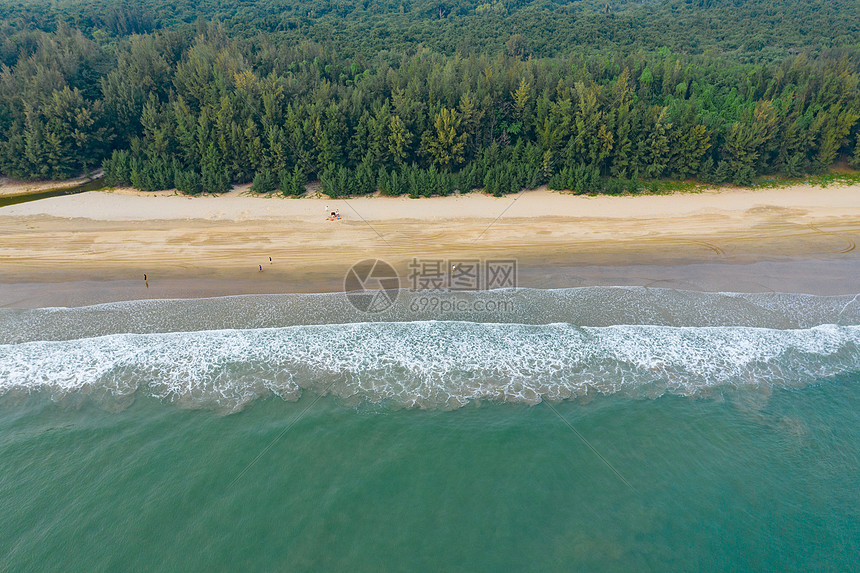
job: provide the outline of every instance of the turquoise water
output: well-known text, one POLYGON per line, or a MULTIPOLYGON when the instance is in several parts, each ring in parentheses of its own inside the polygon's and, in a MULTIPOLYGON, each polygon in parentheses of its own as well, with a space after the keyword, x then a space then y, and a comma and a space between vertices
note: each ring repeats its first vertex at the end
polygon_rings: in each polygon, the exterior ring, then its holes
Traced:
POLYGON ((131 303, 82 308, 0 312, 0 570, 536 570, 852 570, 860 541, 860 314, 855 297, 711 294, 603 288, 497 294, 519 303, 501 315, 408 317, 400 307, 370 323, 355 323, 337 296, 232 297, 225 299, 131 303))

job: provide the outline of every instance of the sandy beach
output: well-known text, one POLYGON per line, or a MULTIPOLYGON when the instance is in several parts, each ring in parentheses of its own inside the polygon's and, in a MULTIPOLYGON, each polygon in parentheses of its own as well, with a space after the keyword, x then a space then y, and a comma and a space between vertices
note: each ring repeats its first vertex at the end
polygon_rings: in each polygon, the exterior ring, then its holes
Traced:
POLYGON ((739 189, 656 196, 573 196, 540 189, 500 198, 474 193, 454 197, 422 199, 367 197, 346 199, 253 197, 240 189, 220 197, 194 197, 134 192, 86 192, 0 208, 0 304, 78 304, 126 298, 206 296, 252 292, 320 292, 341 290, 346 270, 357 261, 375 257, 389 262, 405 277, 412 259, 517 259, 520 285, 547 288, 593 284, 650 284, 710 290, 789 290, 827 294, 857 292, 860 258, 860 185, 826 187, 801 186, 762 190, 739 189), (339 210, 342 220, 327 221, 326 212, 339 210))

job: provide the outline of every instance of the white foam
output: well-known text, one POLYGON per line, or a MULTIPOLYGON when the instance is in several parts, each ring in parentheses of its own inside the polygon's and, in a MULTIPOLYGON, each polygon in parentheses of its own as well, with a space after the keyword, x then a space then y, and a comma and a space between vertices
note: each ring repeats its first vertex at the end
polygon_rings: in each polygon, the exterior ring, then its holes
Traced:
POLYGON ((743 326, 780 329, 807 328, 823 324, 860 325, 860 305, 854 296, 823 297, 811 295, 767 293, 710 293, 638 287, 582 287, 556 290, 526 289, 440 294, 438 298, 470 307, 471 302, 491 303, 497 312, 460 311, 443 313, 437 308, 421 306, 422 293, 402 292, 393 306, 382 313, 369 315, 354 309, 343 293, 275 295, 240 295, 220 298, 123 302, 76 308, 28 309, 0 309, 0 344, 47 340, 65 340, 121 333, 188 332, 230 328, 253 329, 318 324, 348 323, 368 320, 399 322, 436 319, 449 321, 500 322, 512 324, 545 324, 557 322, 596 327, 629 324, 676 326, 743 326))
POLYGON ((577 327, 567 324, 534 325, 428 321, 405 323, 368 323, 145 334, 119 334, 68 341, 42 341, 0 345, 0 396, 47 392, 58 399, 74 394, 107 397, 145 394, 192 407, 210 407, 235 410, 258 397, 273 394, 296 400, 303 390, 330 393, 350 401, 390 402, 405 407, 454 408, 477 399, 534 404, 544 399, 567 399, 594 393, 654 397, 667 393, 699 397, 727 387, 760 386, 803 386, 831 376, 860 371, 860 327, 827 325, 801 330, 783 330, 741 327, 689 327, 643 326, 577 327))

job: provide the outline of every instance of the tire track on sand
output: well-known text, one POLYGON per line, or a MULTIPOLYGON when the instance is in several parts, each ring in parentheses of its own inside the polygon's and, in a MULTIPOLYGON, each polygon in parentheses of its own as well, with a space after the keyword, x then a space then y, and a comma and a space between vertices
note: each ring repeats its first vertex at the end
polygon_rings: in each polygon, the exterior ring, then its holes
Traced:
POLYGON ((833 236, 846 241, 846 246, 843 248, 835 252, 842 254, 851 252, 856 249, 856 242, 852 239, 848 237, 838 233, 831 232, 825 231, 816 226, 812 224, 808 224, 807 227, 816 232, 825 235, 833 236))

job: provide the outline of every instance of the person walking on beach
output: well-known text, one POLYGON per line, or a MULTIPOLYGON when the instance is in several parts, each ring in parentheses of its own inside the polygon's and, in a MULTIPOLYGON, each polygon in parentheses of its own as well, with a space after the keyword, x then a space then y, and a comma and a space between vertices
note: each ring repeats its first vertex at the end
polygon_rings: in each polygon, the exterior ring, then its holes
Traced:
POLYGON ((262 265, 259 265, 259 272, 263 272, 262 265))
POLYGON ((269 263, 272 264, 272 259, 273 258, 269 257, 269 263))

